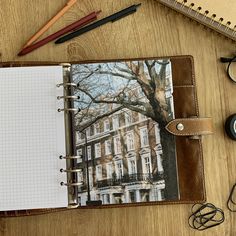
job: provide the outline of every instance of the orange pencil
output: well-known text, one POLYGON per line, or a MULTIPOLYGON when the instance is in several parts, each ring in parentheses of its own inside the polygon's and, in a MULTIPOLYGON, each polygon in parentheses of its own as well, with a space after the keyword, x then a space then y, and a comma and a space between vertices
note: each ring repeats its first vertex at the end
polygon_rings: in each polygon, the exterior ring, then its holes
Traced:
POLYGON ((61 17, 68 11, 70 7, 71 7, 75 4, 77 0, 69 0, 65 6, 52 18, 36 33, 29 39, 22 49, 30 45, 34 42, 45 32, 61 17))

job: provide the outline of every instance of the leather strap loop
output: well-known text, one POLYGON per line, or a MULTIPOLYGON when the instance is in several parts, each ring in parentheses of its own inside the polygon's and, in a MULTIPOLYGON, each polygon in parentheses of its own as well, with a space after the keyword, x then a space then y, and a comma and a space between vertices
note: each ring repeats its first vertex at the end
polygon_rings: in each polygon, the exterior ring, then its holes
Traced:
POLYGON ((213 134, 213 125, 212 118, 183 118, 179 119, 175 119, 169 122, 165 127, 167 131, 174 135, 179 136, 189 136, 204 135, 213 134))

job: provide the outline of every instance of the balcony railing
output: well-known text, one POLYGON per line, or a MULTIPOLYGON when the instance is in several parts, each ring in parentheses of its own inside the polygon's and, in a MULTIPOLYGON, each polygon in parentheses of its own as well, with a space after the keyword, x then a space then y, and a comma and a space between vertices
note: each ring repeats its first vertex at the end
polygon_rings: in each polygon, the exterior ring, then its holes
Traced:
POLYGON ((97 186, 98 188, 110 186, 118 186, 127 183, 137 182, 146 181, 152 183, 155 181, 163 180, 163 174, 148 174, 138 173, 136 174, 127 174, 119 178, 115 176, 115 177, 108 179, 97 181, 97 186))

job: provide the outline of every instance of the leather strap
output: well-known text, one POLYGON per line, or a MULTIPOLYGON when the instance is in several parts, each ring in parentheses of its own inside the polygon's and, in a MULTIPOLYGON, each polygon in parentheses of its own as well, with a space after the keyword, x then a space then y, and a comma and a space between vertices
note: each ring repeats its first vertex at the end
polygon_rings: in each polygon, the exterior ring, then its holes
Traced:
POLYGON ((212 118, 183 118, 179 119, 175 119, 169 122, 165 127, 167 131, 174 135, 179 136, 191 136, 202 135, 213 134, 213 125, 212 118))

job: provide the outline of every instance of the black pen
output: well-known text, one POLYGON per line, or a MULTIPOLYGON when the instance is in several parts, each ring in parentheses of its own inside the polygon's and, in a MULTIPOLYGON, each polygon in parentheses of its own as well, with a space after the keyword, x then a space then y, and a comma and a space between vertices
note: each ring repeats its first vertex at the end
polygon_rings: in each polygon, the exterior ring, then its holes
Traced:
POLYGON ((64 36, 55 41, 55 44, 59 44, 69 40, 73 38, 81 35, 85 33, 103 25, 109 22, 113 22, 112 23, 122 18, 131 14, 135 13, 137 9, 141 4, 142 3, 134 5, 133 5, 129 7, 111 15, 93 23, 76 31, 75 31, 64 36))

